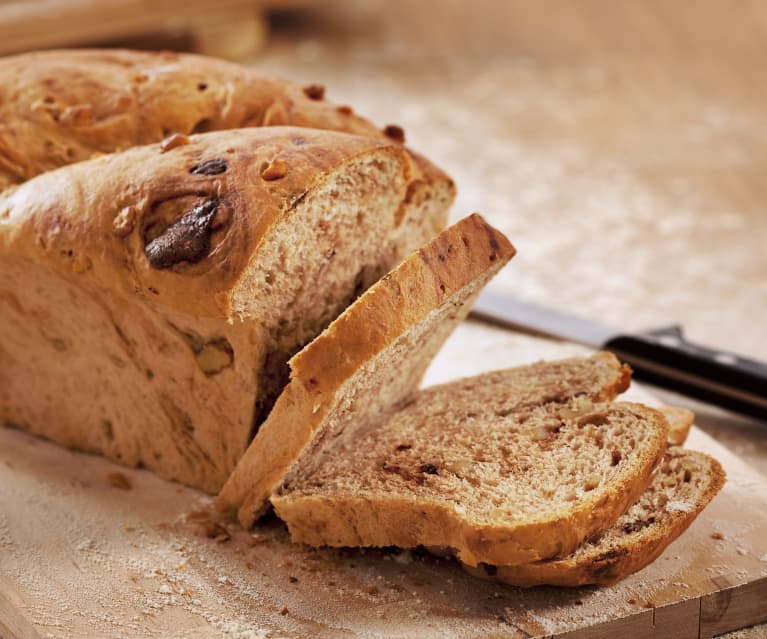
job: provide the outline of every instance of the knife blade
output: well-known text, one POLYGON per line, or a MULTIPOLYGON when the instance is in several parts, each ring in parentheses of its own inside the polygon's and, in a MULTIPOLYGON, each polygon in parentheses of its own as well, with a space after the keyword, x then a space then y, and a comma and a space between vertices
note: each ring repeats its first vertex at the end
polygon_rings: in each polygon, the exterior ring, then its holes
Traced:
POLYGON ((632 367, 637 378, 731 410, 767 421, 767 364, 743 356, 693 343, 686 339, 681 326, 676 325, 635 333, 627 333, 595 321, 489 291, 483 291, 471 311, 473 317, 504 326, 555 337, 610 351, 632 367))

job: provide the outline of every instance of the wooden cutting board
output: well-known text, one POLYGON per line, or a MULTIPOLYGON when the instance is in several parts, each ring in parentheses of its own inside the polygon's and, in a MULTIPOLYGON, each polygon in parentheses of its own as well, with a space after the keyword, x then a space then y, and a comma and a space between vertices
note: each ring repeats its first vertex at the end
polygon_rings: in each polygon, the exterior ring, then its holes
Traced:
MULTIPOLYGON (((274 520, 253 531, 211 531, 219 540, 207 538, 202 525, 186 519, 185 514, 210 504, 202 493, 160 480, 145 471, 123 469, 100 458, 73 453, 10 429, 0 429, 0 639, 151 637, 250 639, 264 637, 489 637, 522 638, 549 636, 585 637, 686 638, 706 637, 767 620, 767 480, 695 428, 688 445, 718 457, 729 475, 725 488, 691 528, 650 567, 612 587, 571 589, 542 588, 527 590, 502 587, 467 577, 453 561, 409 551, 319 551, 291 545, 283 527, 274 520)), ((469 323, 459 328, 430 370, 428 383, 522 362, 583 352, 575 346, 524 337, 469 323)), ((642 389, 633 389, 633 397, 653 401, 642 389)))

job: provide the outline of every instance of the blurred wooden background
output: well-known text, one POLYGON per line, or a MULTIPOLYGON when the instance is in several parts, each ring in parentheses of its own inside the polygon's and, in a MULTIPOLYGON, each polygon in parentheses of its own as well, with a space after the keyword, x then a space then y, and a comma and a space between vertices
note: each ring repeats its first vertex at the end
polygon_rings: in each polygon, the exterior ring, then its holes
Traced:
POLYGON ((133 39, 147 42, 147 38, 171 39, 186 38, 196 50, 212 55, 234 59, 252 54, 260 49, 266 40, 268 11, 306 5, 312 0, 11 0, 0 0, 0 55, 29 50, 67 46, 102 44, 133 39))

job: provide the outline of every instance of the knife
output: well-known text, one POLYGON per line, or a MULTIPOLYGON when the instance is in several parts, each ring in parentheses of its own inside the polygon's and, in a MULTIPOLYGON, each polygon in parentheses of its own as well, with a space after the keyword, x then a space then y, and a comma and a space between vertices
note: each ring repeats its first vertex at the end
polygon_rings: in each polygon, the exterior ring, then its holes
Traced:
POLYGON ((728 352, 714 349, 692 343, 685 338, 681 326, 675 325, 637 333, 627 333, 594 321, 485 290, 479 297, 472 310, 472 316, 507 327, 526 330, 572 341, 613 352, 617 357, 631 366, 637 378, 725 408, 767 421, 767 364, 728 352))

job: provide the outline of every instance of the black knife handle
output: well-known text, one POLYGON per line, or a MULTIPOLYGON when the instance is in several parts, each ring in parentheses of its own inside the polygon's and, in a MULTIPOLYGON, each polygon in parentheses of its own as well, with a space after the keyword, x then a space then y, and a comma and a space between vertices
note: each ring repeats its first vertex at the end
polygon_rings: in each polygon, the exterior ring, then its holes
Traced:
POLYGON ((633 335, 621 335, 609 340, 604 346, 632 367, 637 378, 745 414, 767 421, 767 365, 732 353, 715 350, 691 343, 685 339, 681 327, 673 326, 633 335))

